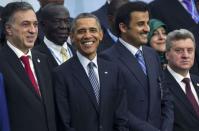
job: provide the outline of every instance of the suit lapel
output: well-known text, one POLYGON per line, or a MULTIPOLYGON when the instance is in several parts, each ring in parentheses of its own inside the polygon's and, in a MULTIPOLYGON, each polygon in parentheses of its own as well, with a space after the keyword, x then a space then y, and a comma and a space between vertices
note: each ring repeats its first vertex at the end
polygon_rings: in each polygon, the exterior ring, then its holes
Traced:
POLYGON ((118 52, 119 56, 118 58, 128 69, 137 79, 142 86, 142 87, 144 86, 143 83, 143 78, 145 78, 146 77, 140 66, 135 57, 129 50, 120 43, 118 43, 114 46, 116 46, 116 52, 118 52))
POLYGON ((20 60, 14 52, 9 48, 7 44, 6 44, 3 49, 2 51, 5 56, 7 56, 7 58, 5 59, 11 67, 16 73, 17 75, 26 86, 28 88, 29 88, 34 95, 37 95, 31 82, 21 62, 20 61, 20 60))
POLYGON ((109 91, 109 87, 110 89, 109 85, 108 87, 109 79, 108 77, 110 72, 108 71, 107 67, 102 59, 101 61, 99 57, 98 58, 98 70, 100 82, 100 114, 103 114, 104 105, 106 105, 105 102, 109 101, 107 100, 107 96, 111 96, 107 93, 113 93, 109 91))
POLYGON ((190 113, 194 116, 196 116, 196 115, 193 108, 192 107, 191 103, 190 103, 185 94, 178 83, 177 82, 174 77, 170 74, 168 70, 166 68, 165 74, 165 78, 168 79, 166 85, 167 86, 169 87, 173 95, 177 97, 179 100, 190 113))
POLYGON ((40 44, 38 48, 37 46, 38 50, 39 50, 45 54, 49 57, 52 63, 53 67, 57 67, 58 65, 57 61, 55 59, 49 49, 44 42, 43 44, 42 42, 41 46, 40 44))
MULTIPOLYGON (((46 92, 45 88, 46 86, 44 80, 43 82, 43 78, 46 77, 42 75, 42 72, 44 71, 42 71, 44 67, 42 67, 42 65, 43 61, 41 59, 37 54, 32 51, 32 59, 35 71, 37 78, 38 83, 42 97, 42 98, 46 98, 46 92)), ((35 95, 39 98, 40 98, 38 95, 38 94, 35 95)))
MULTIPOLYGON (((153 62, 154 58, 155 59, 153 54, 152 56, 150 51, 152 50, 147 50, 145 46, 143 46, 143 54, 144 58, 147 71, 147 73, 149 89, 148 92, 149 90, 149 103, 151 103, 150 105, 154 105, 156 104, 152 104, 154 103, 154 99, 156 99, 157 95, 157 89, 158 91, 157 86, 158 86, 157 84, 157 77, 154 77, 158 75, 155 74, 159 68, 158 69, 158 65, 155 64, 156 61, 153 62), (155 85, 156 85, 157 85, 156 87, 155 85)), ((149 106, 151 107, 150 109, 150 111, 154 110, 152 109, 151 108, 154 108, 152 107, 154 106, 149 106)))
POLYGON ((194 78, 191 74, 191 78, 192 82, 197 94, 198 99, 199 97, 199 80, 194 78))
POLYGON ((72 67, 74 71, 73 72, 74 77, 79 80, 77 81, 80 82, 81 87, 83 88, 90 98, 91 102, 98 113, 99 109, 99 105, 97 103, 96 99, 92 86, 86 73, 78 58, 76 57, 78 56, 74 56, 73 63, 74 61, 74 66, 72 67))

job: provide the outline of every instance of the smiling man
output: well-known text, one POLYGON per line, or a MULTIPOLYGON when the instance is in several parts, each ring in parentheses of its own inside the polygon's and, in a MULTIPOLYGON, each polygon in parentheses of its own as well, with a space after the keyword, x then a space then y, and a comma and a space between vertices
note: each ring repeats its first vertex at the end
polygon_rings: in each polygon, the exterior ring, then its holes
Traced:
POLYGON ((131 2, 126 4, 119 8, 115 18, 115 27, 119 37, 118 43, 114 45, 103 53, 102 56, 112 61, 120 67, 124 73, 124 79, 128 94, 127 93, 127 98, 129 113, 129 120, 130 126, 132 130, 141 131, 156 131, 160 130, 165 131, 172 131, 173 117, 172 103, 167 89, 161 86, 161 75, 162 73, 160 63, 158 56, 155 51, 151 48, 145 46, 147 42, 147 35, 150 29, 148 24, 149 20, 149 13, 148 8, 146 3, 140 2, 131 2))
POLYGON ((58 108, 59 115, 61 118, 63 130, 68 131, 68 130, 83 131, 124 131, 128 130, 127 127, 127 122, 128 120, 126 115, 127 109, 126 111, 125 91, 123 87, 122 77, 119 70, 116 65, 109 62, 98 57, 96 52, 100 42, 103 36, 102 30, 97 17, 88 13, 84 13, 77 16, 74 20, 72 25, 71 34, 71 38, 77 49, 77 55, 72 58, 58 67, 56 69, 54 73, 55 83, 55 87, 56 101, 58 108))
POLYGON ((168 61, 168 65, 166 70, 165 71, 165 86, 167 86, 170 90, 173 96, 174 102, 174 115, 175 113, 174 122, 174 127, 173 131, 187 131, 191 129, 191 131, 197 131, 199 128, 199 87, 199 77, 195 75, 190 74, 189 72, 191 67, 193 66, 195 54, 195 40, 192 33, 189 31, 185 29, 181 29, 179 30, 175 30, 169 33, 167 38, 166 41, 166 57, 168 61))
POLYGON ((34 45, 38 32, 38 24, 36 16, 34 11, 31 5, 25 2, 13 2, 5 6, 2 13, 2 20, 3 28, 6 37, 6 41, 0 52, 0 70, 3 74, 8 105, 8 108, 10 120, 10 126, 12 131, 56 131, 55 117, 54 110, 54 103, 52 89, 51 76, 49 70, 46 56, 42 55, 41 53, 37 52, 31 50, 34 45))

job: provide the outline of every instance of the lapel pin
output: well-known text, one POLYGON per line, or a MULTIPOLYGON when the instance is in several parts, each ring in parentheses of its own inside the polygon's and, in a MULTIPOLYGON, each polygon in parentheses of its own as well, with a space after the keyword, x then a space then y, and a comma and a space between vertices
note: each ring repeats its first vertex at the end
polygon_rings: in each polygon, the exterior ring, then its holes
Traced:
POLYGON ((196 87, 199 87, 199 83, 195 84, 198 86, 196 87))
POLYGON ((103 72, 106 74, 108 74, 108 72, 103 72))
POLYGON ((38 58, 37 57, 37 62, 40 63, 40 59, 38 58))

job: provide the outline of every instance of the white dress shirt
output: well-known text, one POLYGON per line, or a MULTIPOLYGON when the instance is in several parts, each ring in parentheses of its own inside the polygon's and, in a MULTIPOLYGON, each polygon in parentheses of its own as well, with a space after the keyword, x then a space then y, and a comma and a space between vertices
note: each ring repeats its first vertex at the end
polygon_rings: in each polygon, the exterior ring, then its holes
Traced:
POLYGON ((138 50, 141 50, 142 52, 142 47, 141 45, 139 49, 132 45, 126 42, 121 38, 119 38, 119 40, 122 44, 123 45, 135 56, 138 50))
POLYGON ((100 85, 99 75, 98 71, 97 56, 95 56, 95 57, 92 61, 87 58, 77 51, 77 56, 80 61, 80 62, 82 65, 87 75, 88 76, 89 76, 88 73, 89 73, 88 69, 88 65, 91 61, 92 62, 95 64, 94 69, 94 71, 97 77, 99 83, 100 85))
POLYGON ((71 49, 69 48, 66 42, 62 45, 64 46, 57 45, 51 41, 49 40, 45 37, 44 38, 44 42, 48 48, 55 59, 57 61, 58 65, 60 65, 64 62, 62 56, 60 52, 61 52, 61 49, 62 47, 66 49, 66 51, 68 58, 71 58, 73 56, 72 53, 71 49))
POLYGON ((186 77, 183 76, 179 74, 173 70, 172 71, 171 66, 170 68, 168 64, 167 68, 168 70, 175 79, 180 86, 184 93, 186 94, 186 86, 184 82, 181 81, 185 78, 188 78, 190 79, 190 82, 191 90, 198 104, 199 104, 199 102, 197 94, 192 82, 190 76, 189 71, 188 74, 187 73, 186 77))

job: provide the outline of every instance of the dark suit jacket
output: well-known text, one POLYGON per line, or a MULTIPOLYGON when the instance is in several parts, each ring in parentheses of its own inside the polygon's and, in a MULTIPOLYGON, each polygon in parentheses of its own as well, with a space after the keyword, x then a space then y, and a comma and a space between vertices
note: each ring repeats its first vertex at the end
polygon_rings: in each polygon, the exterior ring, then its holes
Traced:
MULTIPOLYGON (((191 104, 183 91, 180 86, 175 79, 166 68, 165 73, 165 80, 164 84, 168 87, 173 97, 174 103, 174 131, 198 131, 199 129, 199 118, 194 111, 191 104)), ((194 75, 191 75, 191 79, 195 88, 198 96, 199 94, 199 87, 198 85, 199 81, 199 77, 194 75)))
POLYGON ((145 75, 135 57, 130 51, 119 42, 101 54, 101 56, 114 62, 119 65, 125 75, 124 74, 124 79, 125 85, 127 89, 127 99, 129 112, 129 120, 132 130, 139 131, 155 131, 159 129, 163 131, 167 130, 168 131, 172 130, 173 114, 172 108, 172 104, 170 98, 170 96, 167 89, 161 86, 161 69, 157 54, 155 52, 152 48, 143 46, 143 53, 145 61, 147 68, 147 72, 148 76, 145 75), (161 96, 162 92, 165 94, 161 96))
POLYGON ((126 131, 127 118, 126 114, 127 110, 126 111, 125 91, 120 84, 125 84, 121 82, 118 82, 122 79, 120 77, 119 72, 115 65, 98 57, 98 65, 100 84, 100 105, 97 104, 93 89, 84 69, 76 55, 69 60, 63 64, 56 68, 54 75, 55 85, 56 101, 59 111, 60 117, 62 118, 63 130, 66 131, 111 131, 115 130, 120 131, 126 131))
POLYGON ((51 77, 48 67, 46 57, 38 52, 32 51, 33 62, 39 86, 41 92, 42 98, 37 95, 31 82, 28 77, 22 64, 16 54, 9 48, 7 44, 0 50, 0 70, 4 76, 6 93, 7 97, 11 129, 13 131, 56 131, 55 119, 54 112, 54 103, 52 90, 51 77))
MULTIPOLYGON (((33 49, 38 51, 48 56, 49 57, 50 69, 52 70, 59 65, 58 64, 57 62, 48 48, 44 42, 34 47, 33 49)), ((75 51, 72 46, 68 44, 68 46, 71 50, 72 54, 75 55, 75 51)))
POLYGON ((190 29, 196 25, 195 21, 193 20, 191 16, 181 4, 178 0, 154 0, 154 1, 149 4, 149 5, 151 12, 152 18, 155 18, 160 20, 164 22, 162 23, 165 23, 167 27, 167 31, 169 32, 176 29, 182 29, 180 28, 190 29))
POLYGON ((9 119, 7 106, 7 102, 5 94, 5 89, 4 85, 3 78, 2 74, 0 72, 0 106, 1 104, 0 109, 0 131, 10 131, 9 119))

